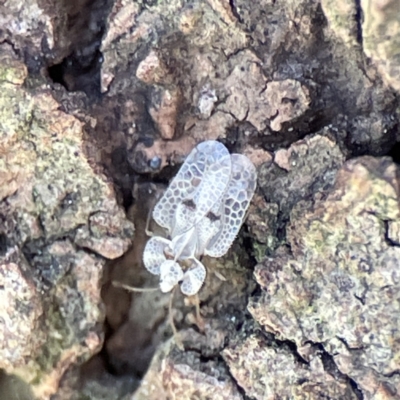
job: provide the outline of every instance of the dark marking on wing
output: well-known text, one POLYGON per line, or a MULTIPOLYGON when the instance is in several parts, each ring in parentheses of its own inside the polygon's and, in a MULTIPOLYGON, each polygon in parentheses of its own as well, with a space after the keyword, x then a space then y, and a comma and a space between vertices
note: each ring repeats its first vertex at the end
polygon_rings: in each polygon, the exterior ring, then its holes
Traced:
POLYGON ((220 216, 215 215, 215 214, 210 211, 206 214, 206 216, 209 220, 210 219, 211 222, 214 222, 220 220, 220 216))
POLYGON ((196 205, 192 199, 187 199, 182 201, 182 204, 189 208, 190 210, 194 211, 196 209, 196 205))

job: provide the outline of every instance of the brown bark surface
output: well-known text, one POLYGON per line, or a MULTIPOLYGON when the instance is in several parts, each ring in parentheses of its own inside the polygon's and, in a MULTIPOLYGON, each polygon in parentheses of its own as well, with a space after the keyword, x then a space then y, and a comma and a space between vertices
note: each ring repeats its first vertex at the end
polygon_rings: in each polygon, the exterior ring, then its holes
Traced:
POLYGON ((400 399, 400 197, 399 188, 400 134, 400 1, 262 0, 141 0, 0 0, 0 369, 0 392, 10 399, 307 399, 400 399), (175 293, 172 314, 186 350, 177 348, 168 323, 169 296, 160 292, 132 293, 112 285, 113 280, 137 287, 155 287, 158 281, 145 270, 142 263, 147 215, 193 146, 206 139, 221 140, 231 152, 245 153, 258 168, 258 186, 244 227, 227 255, 219 259, 203 258, 208 276, 200 294, 201 321, 196 316, 194 300, 175 293))

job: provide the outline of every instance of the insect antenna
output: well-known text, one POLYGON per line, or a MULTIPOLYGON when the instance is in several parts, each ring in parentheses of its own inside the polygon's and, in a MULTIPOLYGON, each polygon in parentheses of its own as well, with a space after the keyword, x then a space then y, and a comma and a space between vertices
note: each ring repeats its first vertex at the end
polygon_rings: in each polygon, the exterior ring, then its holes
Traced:
POLYGON ((135 292, 150 292, 159 290, 159 288, 158 287, 152 288, 143 288, 133 287, 122 283, 117 281, 112 281, 113 286, 115 287, 124 289, 128 291, 135 292))

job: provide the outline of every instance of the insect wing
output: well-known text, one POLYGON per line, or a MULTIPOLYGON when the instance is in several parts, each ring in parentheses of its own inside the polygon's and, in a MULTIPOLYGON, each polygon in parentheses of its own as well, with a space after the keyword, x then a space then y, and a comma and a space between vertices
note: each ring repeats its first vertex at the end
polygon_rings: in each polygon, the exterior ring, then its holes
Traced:
POLYGON ((161 264, 160 269, 160 288, 163 293, 166 293, 170 291, 175 287, 178 282, 182 280, 184 274, 182 269, 178 263, 172 260, 166 260, 161 264))
POLYGON ((216 203, 218 206, 229 182, 231 166, 230 155, 214 163, 206 172, 203 180, 194 193, 191 199, 186 199, 176 208, 175 224, 172 233, 172 237, 183 234, 194 228, 198 224, 202 221, 210 210, 216 203))
POLYGON ((173 256, 175 260, 183 260, 195 257, 197 246, 197 232, 195 226, 187 231, 181 234, 174 236, 172 240, 171 240, 173 252, 173 256))
POLYGON ((205 217, 208 212, 216 205, 218 207, 223 196, 227 189, 231 174, 231 157, 227 151, 227 155, 217 159, 206 169, 205 175, 197 190, 194 192, 193 201, 196 206, 195 213, 193 213, 193 221, 189 221, 194 224, 195 224, 205 217))
POLYGON ((221 229, 223 221, 221 217, 222 207, 221 198, 220 201, 216 202, 209 212, 196 224, 195 228, 196 248, 194 253, 197 258, 204 254, 205 250, 210 242, 221 229))
MULTIPOLYGON (((153 219, 161 226, 168 230, 169 235, 174 230, 174 235, 178 234, 193 226, 193 222, 198 218, 198 203, 195 201, 200 201, 202 212, 207 207, 199 192, 203 190, 200 186, 210 187, 208 183, 204 183, 205 178, 210 179, 209 174, 216 175, 214 171, 218 170, 218 165, 229 157, 229 152, 223 144, 216 141, 205 141, 196 146, 189 155, 180 169, 178 173, 171 182, 168 188, 153 210, 153 219), (185 199, 189 203, 184 204, 185 199), (180 210, 177 216, 178 206, 180 210), (194 204, 194 208, 190 206, 194 204)), ((215 200, 210 199, 210 202, 215 200)))
POLYGON ((160 275, 160 266, 165 260, 166 262, 165 250, 171 248, 171 241, 163 238, 154 236, 155 237, 150 238, 146 244, 143 255, 143 260, 145 268, 151 273, 155 275, 160 275))
POLYGON ((256 187, 257 175, 255 167, 252 163, 246 156, 239 154, 231 154, 232 164, 232 171, 230 180, 226 191, 222 199, 219 213, 221 216, 221 229, 210 241, 205 250, 204 254, 214 257, 221 257, 228 251, 239 231, 256 187))
POLYGON ((183 294, 189 296, 195 295, 201 288, 204 282, 206 275, 206 270, 202 263, 196 259, 192 259, 192 264, 186 272, 184 273, 182 282, 180 287, 183 294))

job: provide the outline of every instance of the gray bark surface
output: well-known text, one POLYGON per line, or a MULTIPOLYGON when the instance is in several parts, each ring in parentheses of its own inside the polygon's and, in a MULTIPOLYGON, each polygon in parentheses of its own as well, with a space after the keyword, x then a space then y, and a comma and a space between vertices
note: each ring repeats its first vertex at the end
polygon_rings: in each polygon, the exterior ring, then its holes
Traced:
POLYGON ((400 0, 338 0, 259 1, 235 0, 73 0, 0 1, 0 369, 0 391, 9 399, 337 399, 400 399, 400 209, 399 205, 400 117, 400 0), (168 323, 169 296, 158 292, 132 293, 113 285, 114 281, 138 287, 157 287, 157 279, 147 273, 142 263, 147 215, 185 158, 197 143, 210 139, 222 141, 230 151, 247 155, 258 168, 258 186, 244 227, 226 256, 217 259, 203 257, 208 276, 199 294, 201 319, 196 316, 194 300, 175 293, 172 314, 186 350, 177 348, 168 323))

